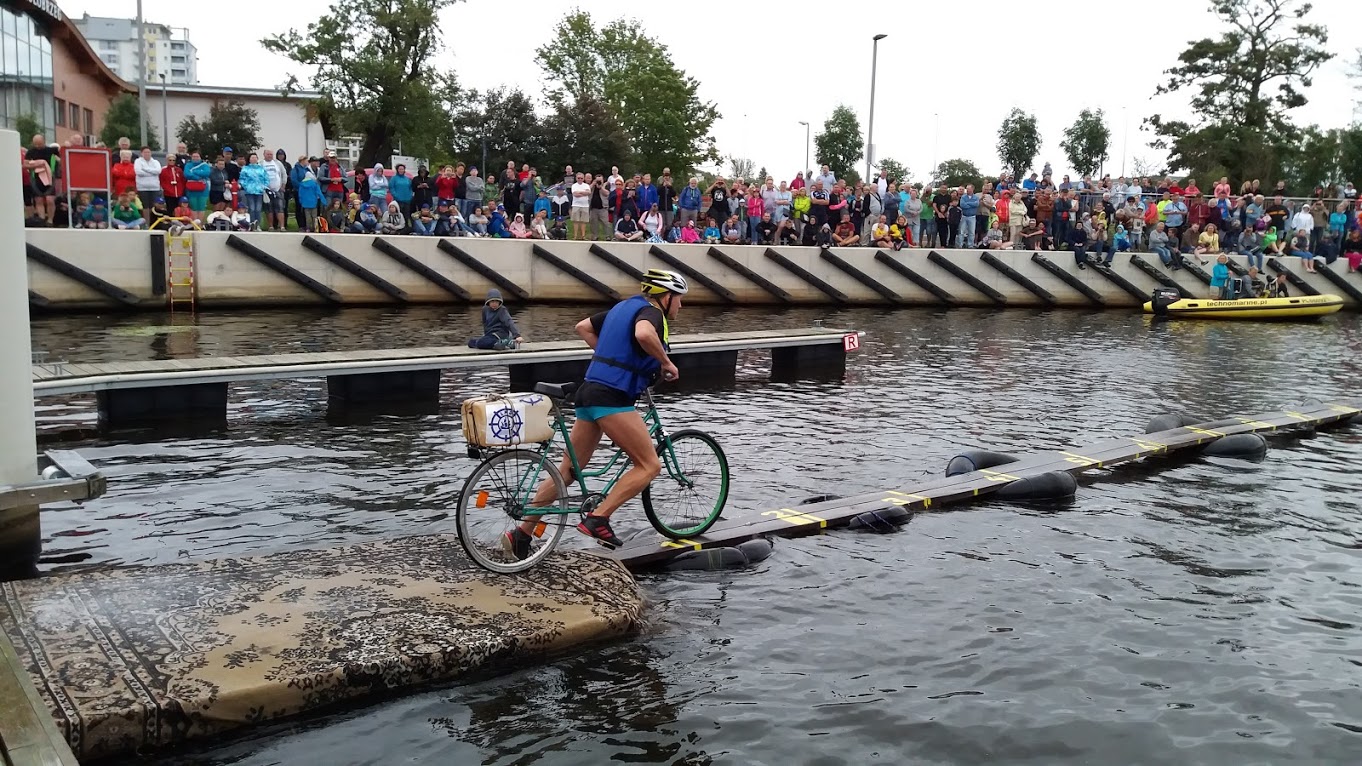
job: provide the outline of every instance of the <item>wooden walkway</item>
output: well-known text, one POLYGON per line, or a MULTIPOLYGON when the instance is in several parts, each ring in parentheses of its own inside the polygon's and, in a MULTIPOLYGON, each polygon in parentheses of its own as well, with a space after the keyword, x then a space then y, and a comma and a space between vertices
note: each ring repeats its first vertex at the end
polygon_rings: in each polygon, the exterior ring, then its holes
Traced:
POLYGON ((1055 471, 1078 473, 1089 468, 1103 468, 1144 458, 1193 449, 1227 435, 1310 428, 1343 422, 1362 414, 1362 400, 1327 402, 1294 410, 1239 417, 1136 436, 1108 439, 1070 450, 1046 452, 1022 457, 1018 462, 892 490, 877 491, 793 508, 781 508, 720 522, 703 536, 680 541, 666 540, 649 532, 608 554, 633 570, 661 564, 683 552, 735 545, 754 538, 771 535, 788 537, 820 533, 823 529, 845 526, 860 514, 896 506, 916 513, 982 498, 1016 480, 1055 471))
MULTIPOLYGON (((35 397, 125 389, 272 379, 410 372, 414 371, 581 361, 589 359, 592 351, 580 340, 547 342, 526 343, 514 351, 486 351, 454 346, 233 357, 207 357, 160 361, 85 363, 49 363, 32 367, 35 397)), ((796 329, 677 335, 672 342, 672 356, 746 350, 841 345, 844 336, 854 331, 813 327, 796 329)))

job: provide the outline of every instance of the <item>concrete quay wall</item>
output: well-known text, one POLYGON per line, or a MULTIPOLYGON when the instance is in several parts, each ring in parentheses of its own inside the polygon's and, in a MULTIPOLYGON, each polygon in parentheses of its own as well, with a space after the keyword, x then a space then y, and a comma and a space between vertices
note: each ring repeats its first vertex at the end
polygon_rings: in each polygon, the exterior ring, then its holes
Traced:
MULTIPOLYGON (((606 302, 636 290, 636 273, 653 267, 691 272, 691 303, 761 305, 785 304, 1127 308, 1139 306, 1160 283, 1175 284, 1194 297, 1210 296, 1203 275, 1210 267, 1168 272, 1152 254, 1120 254, 1111 270, 1078 269, 1071 254, 1059 252, 845 248, 673 245, 323 234, 193 232, 197 304, 202 308, 236 307, 480 302, 489 288, 499 288, 510 302, 606 302)), ((162 309, 166 308, 163 233, 36 229, 27 231, 30 299, 36 309, 162 309)), ((1343 260, 1327 267, 1333 274, 1306 274, 1296 259, 1275 262, 1315 292, 1341 294, 1352 311, 1362 308, 1362 275, 1349 273, 1343 260)))

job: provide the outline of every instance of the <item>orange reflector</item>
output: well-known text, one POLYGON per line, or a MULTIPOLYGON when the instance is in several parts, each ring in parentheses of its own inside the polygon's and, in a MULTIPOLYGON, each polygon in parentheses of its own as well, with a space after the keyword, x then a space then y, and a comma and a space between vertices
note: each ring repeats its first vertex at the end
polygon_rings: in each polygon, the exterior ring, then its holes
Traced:
POLYGON ((538 538, 542 536, 546 530, 547 526, 545 522, 539 521, 535 526, 533 532, 534 536, 538 538))
POLYGON ((475 507, 481 509, 486 507, 489 494, 486 490, 479 490, 476 496, 475 507))

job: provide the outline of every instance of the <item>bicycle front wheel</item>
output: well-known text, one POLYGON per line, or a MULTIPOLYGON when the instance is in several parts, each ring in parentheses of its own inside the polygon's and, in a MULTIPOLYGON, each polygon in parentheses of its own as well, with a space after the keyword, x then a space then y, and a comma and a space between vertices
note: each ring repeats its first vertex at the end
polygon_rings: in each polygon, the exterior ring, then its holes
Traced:
POLYGON ((562 534, 566 521, 566 492, 562 476, 549 456, 530 450, 521 449, 501 452, 482 462, 466 480, 459 496, 456 514, 456 527, 461 544, 470 557, 481 566, 497 573, 512 573, 528 570, 551 553, 562 534), (536 535, 532 535, 528 556, 517 560, 508 544, 507 535, 529 517, 546 511, 550 512, 540 517, 536 535), (530 507, 539 486, 546 481, 554 488, 555 499, 545 506, 530 507))
POLYGON ((672 434, 657 448, 663 470, 642 493, 642 503, 647 517, 657 531, 669 538, 680 539, 702 534, 718 520, 726 502, 730 478, 726 457, 716 440, 703 432, 687 429, 672 434))

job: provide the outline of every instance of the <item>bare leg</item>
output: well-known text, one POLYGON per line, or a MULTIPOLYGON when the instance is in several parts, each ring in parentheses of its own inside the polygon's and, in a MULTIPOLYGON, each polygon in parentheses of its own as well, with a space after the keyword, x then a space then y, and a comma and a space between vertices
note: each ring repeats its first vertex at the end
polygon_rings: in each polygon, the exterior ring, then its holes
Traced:
POLYGON ((631 468, 623 474, 600 505, 591 515, 607 518, 623 504, 640 493, 660 473, 661 463, 656 453, 654 443, 640 415, 637 411, 610 415, 601 419, 598 423, 599 428, 627 454, 631 462, 631 468))
MULTIPOLYGON (((574 424, 569 436, 579 465, 586 466, 590 461, 601 440, 602 430, 600 426, 593 422, 577 419, 574 424)), ((531 507, 544 507, 557 500, 556 489, 552 480, 547 478, 542 481, 530 503, 531 507)), ((571 457, 565 451, 559 469, 565 483, 570 485, 575 479, 571 457)), ((525 516, 519 527, 529 534, 541 518, 540 516, 525 516)))

